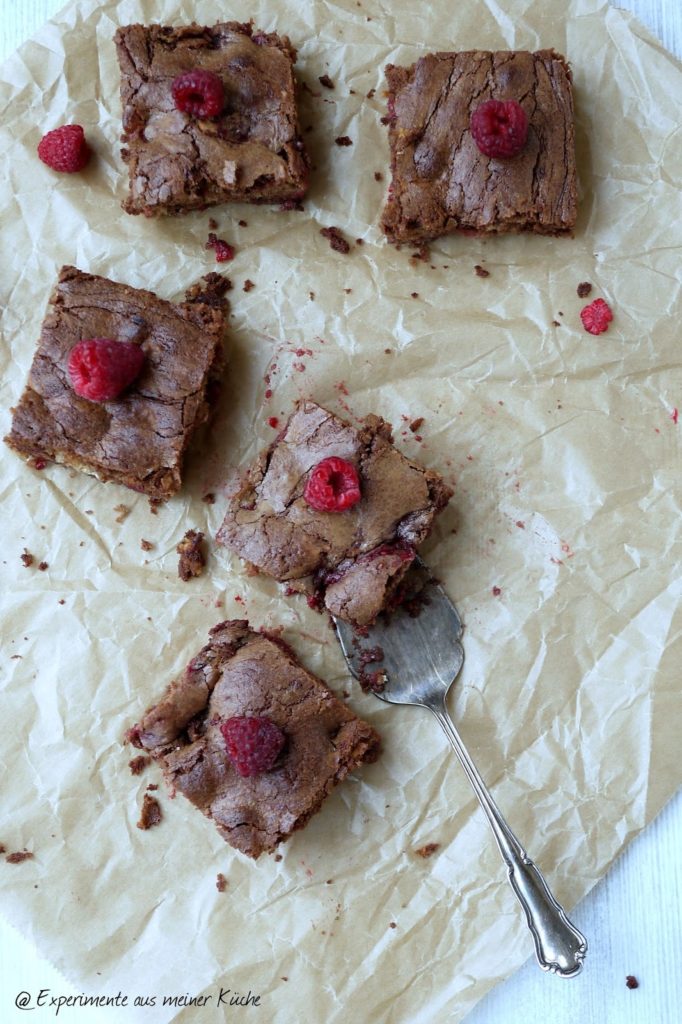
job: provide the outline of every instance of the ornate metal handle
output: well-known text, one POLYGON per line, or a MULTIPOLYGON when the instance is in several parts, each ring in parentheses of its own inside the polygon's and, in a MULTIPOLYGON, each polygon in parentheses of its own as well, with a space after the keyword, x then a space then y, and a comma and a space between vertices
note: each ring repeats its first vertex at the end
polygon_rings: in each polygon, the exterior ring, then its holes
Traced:
POLYGON ((580 973, 587 950, 587 941, 580 931, 570 922, 564 910, 552 894, 542 874, 527 854, 506 822, 484 783, 444 705, 430 708, 446 734, 468 777, 490 824, 502 856, 508 868, 509 881, 525 912, 527 923, 533 937, 537 960, 542 970, 554 972, 563 977, 571 977, 580 973))

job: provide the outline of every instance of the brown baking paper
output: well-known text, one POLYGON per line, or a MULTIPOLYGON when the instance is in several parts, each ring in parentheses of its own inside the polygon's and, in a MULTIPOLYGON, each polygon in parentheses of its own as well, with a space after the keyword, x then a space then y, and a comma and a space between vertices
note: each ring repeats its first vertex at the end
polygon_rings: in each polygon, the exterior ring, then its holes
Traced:
POLYGON ((675 407, 682 404, 679 332, 681 67, 627 15, 590 1, 466 5, 365 2, 253 3, 248 13, 263 30, 287 32, 299 50, 302 119, 315 168, 304 213, 241 205, 152 222, 120 211, 128 184, 119 153, 120 111, 113 31, 129 21, 204 22, 246 16, 237 3, 88 3, 71 4, 5 64, 2 73, 2 433, 27 375, 49 293, 64 262, 174 299, 216 264, 204 248, 210 215, 238 252, 227 270, 234 283, 225 390, 216 427, 189 460, 184 491, 153 516, 144 497, 54 465, 35 472, 2 445, 2 699, 4 712, 0 838, 8 850, 30 849, 35 859, 0 867, 3 912, 83 992, 129 996, 121 1021, 211 1020, 221 988, 260 995, 260 1005, 216 1011, 252 1021, 455 1021, 532 952, 531 940, 481 811, 434 721, 423 711, 385 707, 350 682, 328 623, 301 599, 284 599, 273 580, 248 577, 240 563, 213 543, 230 477, 275 435, 267 419, 285 417, 302 394, 354 419, 373 410, 394 422, 399 449, 444 473, 456 492, 424 552, 465 618, 466 663, 451 699, 452 711, 500 806, 563 902, 572 907, 603 876, 624 845, 654 817, 682 780, 676 676, 681 651, 679 436, 675 407), (255 626, 281 626, 300 658, 383 733, 385 754, 338 789, 311 823, 272 857, 253 863, 232 851, 190 803, 159 790, 164 822, 146 834, 135 827, 145 786, 161 781, 156 768, 132 778, 122 734, 200 647, 217 620, 247 615, 255 626), (384 244, 377 224, 389 174, 382 67, 445 48, 555 48, 568 56, 574 70, 581 202, 574 239, 452 237, 433 244, 426 263, 384 244), (67 120, 83 124, 96 154, 84 174, 56 176, 39 162, 34 150, 43 132, 67 120), (178 580, 175 546, 190 526, 211 537, 208 571, 187 585, 178 580), (576 286, 584 280, 612 305, 615 320, 600 338, 582 331, 576 286), (332 224, 363 243, 346 256, 333 252, 318 230, 332 224), (162 996, 211 995, 205 1011, 163 1007, 162 996), (429 860, 414 855, 426 842, 440 845, 429 860), (156 997, 156 1007, 134 1007, 134 997, 156 997), (29 569, 19 559, 25 546, 36 558, 29 569), (215 889, 218 871, 229 880, 224 894, 215 889), (334 91, 319 87, 322 73, 336 82, 334 91))

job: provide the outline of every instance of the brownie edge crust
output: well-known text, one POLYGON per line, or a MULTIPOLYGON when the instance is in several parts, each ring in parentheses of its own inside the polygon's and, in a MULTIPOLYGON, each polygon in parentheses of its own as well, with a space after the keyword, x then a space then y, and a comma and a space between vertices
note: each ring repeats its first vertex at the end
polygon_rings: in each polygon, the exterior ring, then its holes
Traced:
POLYGON ((354 715, 319 679, 305 669, 279 637, 253 631, 246 620, 228 620, 217 625, 209 631, 209 641, 162 697, 127 734, 127 739, 150 754, 160 764, 171 792, 178 790, 215 823, 224 840, 254 860, 263 852, 270 852, 308 822, 332 789, 356 768, 377 758, 381 739, 372 727, 354 715), (231 717, 262 716, 269 718, 285 735, 285 745, 273 768, 256 776, 242 777, 230 763, 220 726, 231 717))
POLYGON ((459 230, 486 233, 527 231, 555 236, 572 232, 577 217, 577 192, 571 69, 563 56, 552 50, 534 51, 471 51, 427 54, 410 67, 387 66, 389 142, 391 155, 392 182, 380 223, 389 241, 420 244, 459 230), (485 156, 478 148, 470 131, 470 116, 479 105, 490 99, 520 102, 529 124, 527 144, 517 156, 502 159, 485 156))

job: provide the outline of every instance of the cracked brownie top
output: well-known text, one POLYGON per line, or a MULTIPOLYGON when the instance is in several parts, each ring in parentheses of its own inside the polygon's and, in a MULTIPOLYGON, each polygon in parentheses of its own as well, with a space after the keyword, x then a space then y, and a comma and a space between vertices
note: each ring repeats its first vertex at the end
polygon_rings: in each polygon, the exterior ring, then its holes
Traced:
POLYGON ((459 229, 481 232, 530 231, 555 235, 570 232, 576 223, 577 201, 573 108, 570 68, 564 58, 550 49, 536 52, 516 51, 437 53, 425 56, 408 68, 387 65, 389 138, 393 177, 382 219, 382 227, 390 241, 423 243, 459 229), (528 120, 528 138, 520 154, 506 158, 487 157, 478 148, 470 130, 471 115, 479 105, 490 99, 519 102, 528 120))
POLYGON ((179 28, 135 25, 118 28, 115 38, 121 74, 121 95, 123 111, 123 156, 128 164, 131 191, 123 209, 132 214, 177 213, 228 201, 273 202, 301 199, 307 187, 308 165, 298 125, 293 67, 297 54, 287 38, 253 31, 252 25, 229 22, 207 27, 192 25, 179 28), (219 77, 225 97, 221 113, 214 117, 202 119, 177 108, 172 93, 173 83, 181 74, 198 70, 219 77))
POLYGON ((280 436, 250 469, 230 503, 217 539, 263 572, 313 596, 334 614, 358 625, 368 625, 384 607, 416 554, 416 547, 428 536, 435 518, 452 494, 438 474, 411 461, 393 448, 390 424, 370 414, 358 430, 310 400, 300 401, 280 436), (361 499, 341 512, 316 511, 305 499, 306 485, 316 466, 330 457, 345 460, 357 469, 361 499))
POLYGON ((128 733, 128 739, 151 754, 161 765, 171 790, 179 790, 215 823, 221 835, 233 846, 253 859, 273 848, 307 823, 334 786, 361 763, 376 760, 381 739, 372 727, 355 716, 321 681, 302 667, 286 644, 276 637, 253 631, 245 620, 232 620, 221 623, 210 630, 209 641, 162 697, 128 733), (284 735, 284 744, 272 768, 246 777, 236 770, 228 755, 224 735, 225 722, 248 716, 264 717, 284 735))
POLYGON ((7 443, 26 458, 53 460, 94 474, 104 480, 114 480, 156 498, 167 498, 180 488, 183 455, 194 430, 207 416, 206 388, 209 376, 219 363, 226 308, 209 304, 216 301, 213 293, 194 286, 195 301, 175 305, 146 292, 65 266, 61 271, 42 329, 26 387, 14 412, 7 443), (97 402, 80 397, 74 390, 66 367, 74 345, 84 338, 105 338, 139 344, 145 355, 143 367, 135 382, 116 400, 97 402))

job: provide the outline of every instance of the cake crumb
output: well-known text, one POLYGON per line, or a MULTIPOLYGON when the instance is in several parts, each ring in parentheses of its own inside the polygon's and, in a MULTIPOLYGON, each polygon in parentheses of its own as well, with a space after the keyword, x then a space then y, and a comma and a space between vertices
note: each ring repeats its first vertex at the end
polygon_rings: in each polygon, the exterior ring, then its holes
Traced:
POLYGON ((25 849, 20 851, 9 854, 5 857, 5 862, 12 864, 17 864, 30 859, 34 859, 34 854, 25 849))
POLYGON ((309 299, 312 301, 316 300, 315 299, 315 292, 313 291, 309 291, 309 299))
POLYGON ((243 284, 243 291, 248 293, 255 287, 255 283, 250 279, 246 279, 243 284))
POLYGON ((364 239, 359 237, 360 238, 356 238, 356 245, 360 246, 364 245, 364 239))
POLYGON ((157 515, 160 507, 162 503, 162 499, 153 497, 149 497, 149 505, 151 514, 157 515))
POLYGON ((281 980, 285 982, 288 982, 288 976, 281 976, 281 980))
POLYGON ((155 791, 159 789, 158 784, 155 784, 151 783, 146 786, 147 791, 155 791))
POLYGON ((424 859, 431 857, 440 847, 440 843, 428 843, 414 851, 414 854, 424 859))
POLYGON ((389 926, 392 930, 393 929, 397 928, 397 924, 395 921, 391 921, 389 924, 389 926))
POLYGON ((24 548, 21 556, 20 557, 23 564, 26 568, 30 567, 34 562, 34 556, 29 552, 27 548, 24 548))
POLYGON ((0 843, 0 855, 4 854, 6 851, 6 847, 3 845, 5 844, 0 843))
POLYGON ((343 254, 348 254, 350 251, 350 245, 343 235, 339 228, 333 226, 320 229, 320 234, 325 238, 329 240, 330 245, 333 250, 343 254))
POLYGON ((113 510, 116 514, 115 521, 120 524, 126 519, 130 512, 130 508, 124 504, 120 504, 115 506, 113 510))
POLYGON ((278 853, 279 854, 276 854, 274 858, 275 862, 279 862, 283 859, 282 855, 278 853))
POLYGON ((411 294, 411 298, 416 299, 419 297, 419 293, 417 292, 412 292, 411 294))
POLYGON ((557 326, 561 326, 561 324, 559 321, 555 320, 552 321, 552 326, 559 327, 557 326))
POLYGON ((218 222, 215 218, 211 217, 208 222, 208 226, 210 231, 216 231, 218 227, 218 222))
POLYGON ((626 978, 626 985, 628 989, 635 989, 639 987, 639 983, 636 977, 629 974, 626 978))
POLYGON ((161 808, 156 798, 150 796, 145 792, 142 805, 140 818, 137 823, 137 827, 142 830, 147 830, 159 824, 162 819, 162 815, 161 808))
POLYGON ((151 763, 151 758, 144 755, 139 755, 129 761, 129 768, 133 776, 137 776, 141 774, 149 763, 151 763))
POLYGON ((203 502, 209 505, 213 505, 215 502, 215 493, 211 492, 207 492, 202 498, 203 502))
POLYGON ((383 179, 383 174, 379 171, 375 171, 374 174, 374 180, 378 182, 382 181, 383 179))
POLYGON ((248 222, 244 219, 240 219, 237 224, 241 227, 246 227, 248 226, 248 222))
POLYGON ((318 80, 322 86, 330 90, 335 89, 335 84, 331 78, 327 74, 321 75, 323 76, 318 76, 318 80))
POLYGON ((474 266, 474 270, 477 276, 481 278, 486 278, 490 276, 490 272, 478 264, 474 266))
POLYGON ((39 572, 40 571, 45 571, 49 568, 49 564, 45 561, 41 561, 38 565, 39 572))
POLYGON ((366 93, 366 98, 371 99, 373 98, 376 92, 376 88, 371 88, 367 94, 366 93))
POLYGON ((352 146, 354 141, 348 136, 340 136, 335 138, 335 143, 337 146, 344 147, 352 146))
POLYGON ((149 552, 154 548, 154 544, 148 540, 142 538, 140 541, 140 546, 142 551, 149 552))
POLYGON ((185 583, 192 578, 200 576, 205 568, 206 562, 203 546, 204 536, 203 532, 190 529, 186 533, 181 541, 177 544, 176 550, 179 555, 178 572, 179 576, 185 583))
POLYGON ((216 879, 216 888, 220 893, 225 892, 228 882, 223 873, 218 873, 216 879))
POLYGON ((412 433, 416 433, 424 422, 424 417, 418 417, 413 420, 409 423, 409 428, 412 433))
POLYGON ((585 298, 591 293, 592 289, 592 284, 586 281, 578 284, 577 289, 577 295, 581 298, 585 298))

